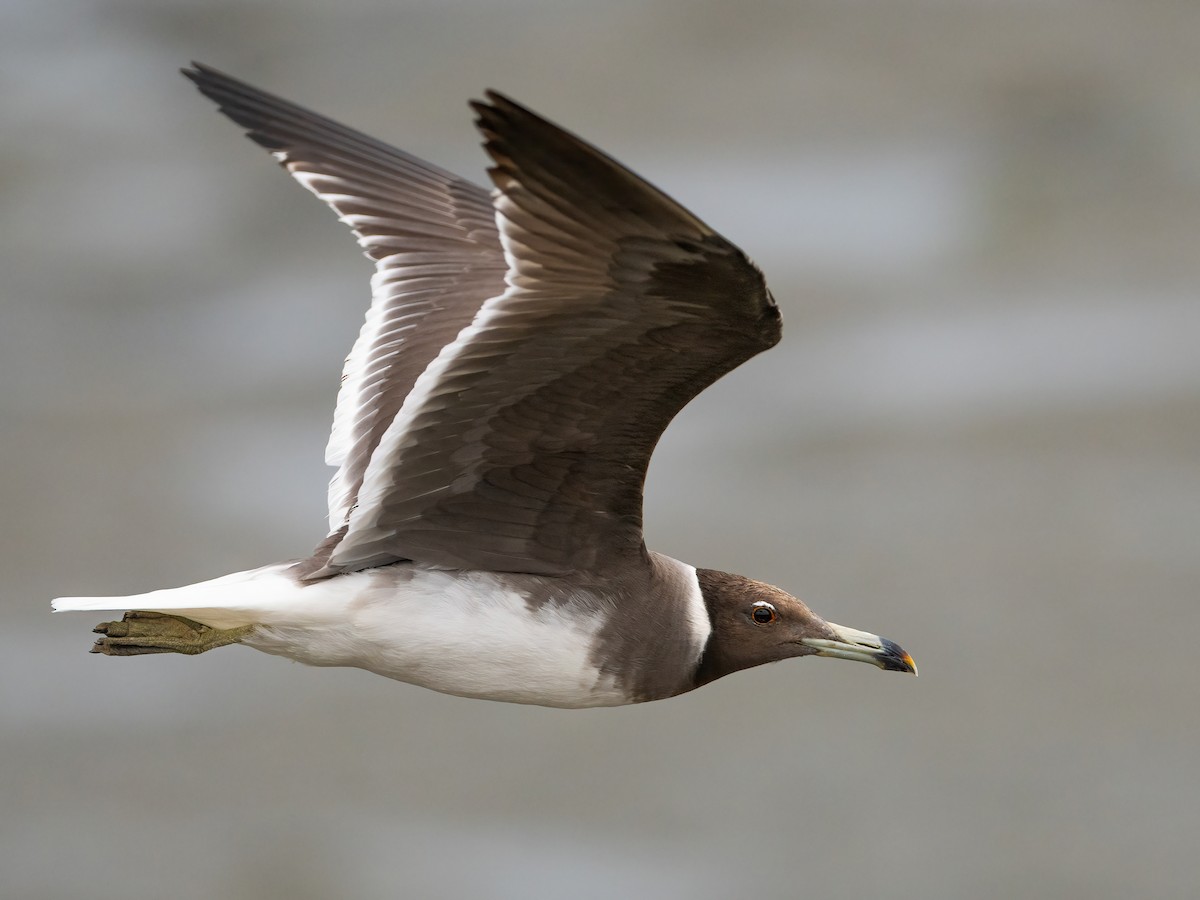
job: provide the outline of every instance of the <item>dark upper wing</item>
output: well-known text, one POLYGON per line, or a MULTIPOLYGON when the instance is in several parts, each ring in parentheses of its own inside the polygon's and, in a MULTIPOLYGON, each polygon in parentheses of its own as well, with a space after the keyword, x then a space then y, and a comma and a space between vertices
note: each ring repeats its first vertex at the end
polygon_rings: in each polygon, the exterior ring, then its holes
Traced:
POLYGON ((253 140, 266 148, 300 183, 330 205, 351 228, 377 269, 372 279, 372 301, 362 330, 346 362, 325 461, 339 468, 329 485, 329 524, 333 533, 346 524, 372 453, 425 366, 470 322, 484 301, 503 292, 505 265, 490 197, 486 190, 377 140, 202 65, 183 73, 253 140))
POLYGON ((491 159, 500 237, 508 264, 506 292, 486 302, 472 323, 423 372, 371 458, 344 538, 334 547, 327 571, 352 570, 405 558, 445 567, 549 574, 599 570, 642 553, 642 486, 651 452, 667 424, 689 400, 722 375, 779 340, 781 318, 758 270, 744 254, 662 193, 586 143, 499 94, 488 92, 490 103, 474 103, 491 159))

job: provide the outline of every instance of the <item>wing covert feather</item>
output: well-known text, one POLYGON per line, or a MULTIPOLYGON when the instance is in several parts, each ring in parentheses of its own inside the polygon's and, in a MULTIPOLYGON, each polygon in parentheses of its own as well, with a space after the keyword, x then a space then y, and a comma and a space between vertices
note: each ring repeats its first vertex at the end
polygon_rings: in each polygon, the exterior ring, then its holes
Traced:
POLYGON ((423 369, 472 319, 485 300, 503 291, 505 266, 489 193, 480 187, 362 133, 201 64, 183 73, 254 141, 267 149, 293 177, 337 212, 377 267, 372 279, 372 301, 356 343, 347 357, 325 461, 339 468, 329 486, 329 528, 334 535, 346 524, 372 453, 423 369))
POLYGON ((476 318, 421 374, 369 463, 347 533, 332 549, 329 571, 356 569, 407 558, 438 566, 547 574, 601 570, 645 554, 642 538, 642 486, 652 450, 669 421, 692 397, 743 361, 778 342, 781 318, 758 269, 736 248, 666 196, 593 147, 497 93, 488 93, 490 103, 474 103, 493 165, 494 199, 507 266, 506 292, 485 302, 476 318))

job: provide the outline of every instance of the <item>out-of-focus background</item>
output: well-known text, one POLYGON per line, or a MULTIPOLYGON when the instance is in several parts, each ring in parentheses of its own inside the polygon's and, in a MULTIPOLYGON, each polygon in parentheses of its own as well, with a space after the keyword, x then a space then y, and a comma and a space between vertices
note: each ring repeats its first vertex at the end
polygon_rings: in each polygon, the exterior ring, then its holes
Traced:
POLYGON ((1200 296, 1200 6, 1192 2, 933 3, 927 2, 493 2, 9 0, 0 9, 0 572, 0 894, 6 897, 857 898, 1186 897, 1200 892, 1200 296), (806 659, 739 674, 683 698, 635 708, 568 712, 459 700, 351 670, 312 670, 236 647, 194 659, 88 657, 94 614, 49 615, 53 595, 127 593, 180 584, 303 554, 323 535, 325 443, 340 367, 367 306, 369 268, 343 227, 175 72, 196 57, 480 180, 485 162, 464 101, 494 85, 598 143, 742 245, 766 271, 787 320, 785 342, 706 392, 667 433, 649 476, 647 538, 661 552, 783 584, 832 620, 894 637, 918 658, 920 680, 838 662, 806 659))

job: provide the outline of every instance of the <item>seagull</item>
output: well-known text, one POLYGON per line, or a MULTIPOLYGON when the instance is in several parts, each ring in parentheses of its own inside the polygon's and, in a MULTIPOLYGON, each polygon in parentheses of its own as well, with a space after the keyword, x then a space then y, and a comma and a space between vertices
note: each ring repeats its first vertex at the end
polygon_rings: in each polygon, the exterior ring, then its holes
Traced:
POLYGON ((121 620, 100 624, 92 652, 113 656, 203 652, 235 643, 316 666, 348 666, 458 696, 566 708, 625 705, 677 696, 740 670, 799 656, 835 657, 917 674, 912 658, 890 639, 826 621, 789 592, 740 575, 696 567, 647 549, 643 540, 643 485, 652 450, 674 416, 708 385, 781 339, 781 313, 759 269, 735 246, 663 193, 590 144, 496 91, 471 104, 492 165, 490 192, 396 148, 196 62, 182 74, 347 224, 374 265, 371 308, 345 365, 326 456, 335 473, 328 487, 329 533, 309 556, 186 586, 125 597, 73 597, 54 600, 54 610, 129 610, 121 620))

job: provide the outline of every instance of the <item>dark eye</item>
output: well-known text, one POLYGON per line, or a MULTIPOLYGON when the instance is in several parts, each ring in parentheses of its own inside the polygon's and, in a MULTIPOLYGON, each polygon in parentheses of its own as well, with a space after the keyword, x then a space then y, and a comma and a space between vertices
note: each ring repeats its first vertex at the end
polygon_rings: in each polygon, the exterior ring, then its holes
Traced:
POLYGON ((777 617, 777 613, 774 607, 767 603, 763 602, 758 602, 753 608, 751 615, 753 621, 757 624, 762 625, 769 624, 775 621, 777 617))

